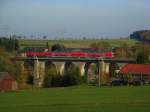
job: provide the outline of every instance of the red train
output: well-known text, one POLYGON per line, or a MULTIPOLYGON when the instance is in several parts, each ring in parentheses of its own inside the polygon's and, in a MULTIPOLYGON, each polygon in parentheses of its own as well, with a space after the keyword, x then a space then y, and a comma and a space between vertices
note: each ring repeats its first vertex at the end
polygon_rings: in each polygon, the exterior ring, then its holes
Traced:
POLYGON ((113 54, 113 52, 98 53, 90 53, 77 51, 75 52, 26 52, 26 56, 29 57, 35 57, 33 56, 42 57, 95 57, 93 58, 104 57, 110 58, 114 57, 113 54))

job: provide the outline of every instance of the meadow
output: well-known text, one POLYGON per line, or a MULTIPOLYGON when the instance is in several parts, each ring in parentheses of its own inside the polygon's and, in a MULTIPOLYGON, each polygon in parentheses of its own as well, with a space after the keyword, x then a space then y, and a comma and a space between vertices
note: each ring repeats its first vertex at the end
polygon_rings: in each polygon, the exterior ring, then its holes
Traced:
POLYGON ((133 46, 136 42, 137 44, 137 41, 129 39, 91 39, 81 40, 83 39, 77 40, 68 40, 70 39, 66 40, 61 39, 59 40, 39 40, 25 39, 21 39, 20 38, 19 43, 22 47, 29 46, 46 46, 47 41, 49 44, 49 46, 56 44, 61 44, 67 47, 71 47, 70 48, 74 47, 81 48, 90 47, 91 44, 97 42, 108 42, 112 47, 116 47, 124 44, 125 43, 129 45, 129 46, 133 46))
POLYGON ((0 93, 0 112, 149 112, 150 110, 150 86, 134 86, 118 87, 105 87, 85 86, 75 86, 71 87, 61 88, 37 89, 27 90, 22 90, 14 92, 8 92, 0 93))

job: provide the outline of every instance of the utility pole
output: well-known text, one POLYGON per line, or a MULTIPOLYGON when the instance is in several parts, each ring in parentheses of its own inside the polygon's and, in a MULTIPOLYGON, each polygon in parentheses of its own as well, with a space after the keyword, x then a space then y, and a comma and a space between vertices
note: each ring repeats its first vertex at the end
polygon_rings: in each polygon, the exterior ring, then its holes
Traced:
POLYGON ((100 88, 102 81, 101 83, 102 79, 101 79, 104 74, 104 62, 103 57, 102 57, 98 59, 98 85, 100 88))
POLYGON ((98 87, 102 86, 101 85, 100 79, 101 80, 100 76, 101 72, 100 67, 100 61, 98 59, 98 87))

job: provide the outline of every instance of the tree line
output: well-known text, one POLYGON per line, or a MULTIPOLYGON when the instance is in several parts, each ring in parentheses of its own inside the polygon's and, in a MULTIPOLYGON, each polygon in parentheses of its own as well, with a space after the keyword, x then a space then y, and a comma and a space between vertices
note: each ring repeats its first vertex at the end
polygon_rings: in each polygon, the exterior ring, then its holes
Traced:
POLYGON ((7 38, 1 37, 0 40, 0 47, 5 49, 6 51, 10 51, 19 50, 19 43, 17 39, 13 38, 7 38))
POLYGON ((133 32, 130 36, 131 39, 134 39, 146 42, 150 43, 150 30, 143 30, 141 31, 137 31, 133 32))

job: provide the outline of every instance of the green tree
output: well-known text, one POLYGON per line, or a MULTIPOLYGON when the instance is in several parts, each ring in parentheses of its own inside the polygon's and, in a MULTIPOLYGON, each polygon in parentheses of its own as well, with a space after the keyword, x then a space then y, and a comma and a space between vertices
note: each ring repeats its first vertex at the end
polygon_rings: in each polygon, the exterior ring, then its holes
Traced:
POLYGON ((17 39, 13 38, 0 38, 0 47, 6 48, 4 49, 6 50, 10 52, 10 51, 14 51, 19 49, 19 43, 17 39))
POLYGON ((148 63, 148 57, 149 55, 145 52, 142 51, 137 54, 137 59, 136 60, 138 64, 143 64, 148 63))
POLYGON ((137 63, 142 64, 143 63, 144 64, 145 63, 149 63, 149 59, 148 59, 150 55, 150 45, 148 44, 139 44, 135 46, 136 51, 136 55, 137 63))
POLYGON ((54 52, 65 52, 66 50, 65 46, 63 45, 58 44, 54 44, 53 46, 52 44, 51 51, 54 52))

